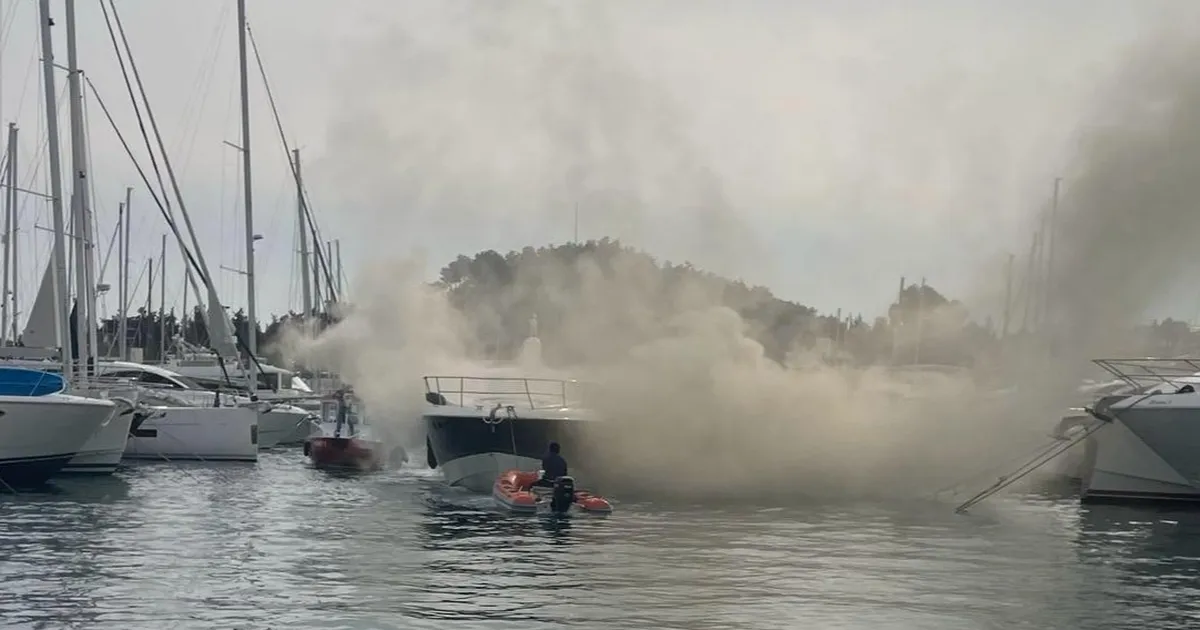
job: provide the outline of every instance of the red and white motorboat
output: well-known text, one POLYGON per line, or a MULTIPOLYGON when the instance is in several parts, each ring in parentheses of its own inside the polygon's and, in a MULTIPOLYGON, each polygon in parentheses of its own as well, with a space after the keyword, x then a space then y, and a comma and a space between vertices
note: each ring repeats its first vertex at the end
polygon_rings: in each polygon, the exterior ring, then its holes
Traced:
MULTIPOLYGON (((337 470, 372 471, 380 469, 391 459, 393 454, 387 450, 383 442, 374 436, 362 412, 361 405, 348 387, 336 392, 329 398, 322 401, 321 416, 312 433, 304 443, 304 453, 316 468, 337 470)), ((403 450, 396 449, 402 459, 403 450)))
POLYGON ((587 491, 576 489, 573 477, 563 476, 555 480, 552 487, 535 486, 536 482, 541 478, 541 472, 526 472, 518 470, 508 470, 498 477, 493 487, 493 497, 498 506, 512 512, 530 514, 545 512, 562 515, 571 512, 573 508, 578 511, 590 514, 608 514, 612 512, 612 504, 604 498, 587 491))

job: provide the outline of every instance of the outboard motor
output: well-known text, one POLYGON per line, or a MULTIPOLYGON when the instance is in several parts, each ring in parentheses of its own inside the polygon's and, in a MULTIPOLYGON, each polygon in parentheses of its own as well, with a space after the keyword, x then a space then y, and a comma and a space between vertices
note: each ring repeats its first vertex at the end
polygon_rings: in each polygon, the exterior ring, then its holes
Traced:
POLYGON ((564 514, 568 512, 575 499, 575 483, 573 477, 569 476, 562 476, 555 480, 551 497, 550 507, 552 512, 559 514, 564 514))

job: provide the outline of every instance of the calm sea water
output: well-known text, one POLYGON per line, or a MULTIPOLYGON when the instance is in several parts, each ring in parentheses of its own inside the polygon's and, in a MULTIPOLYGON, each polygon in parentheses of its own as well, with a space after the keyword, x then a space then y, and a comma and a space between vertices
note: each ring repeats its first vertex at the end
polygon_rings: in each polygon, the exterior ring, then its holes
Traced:
POLYGON ((0 626, 37 628, 552 628, 1072 628, 1200 628, 1200 514, 1119 508, 1080 508, 1072 498, 997 497, 961 517, 947 503, 850 503, 761 508, 618 503, 614 516, 563 521, 495 514, 486 498, 444 489, 430 470, 399 470, 360 478, 339 478, 308 469, 297 450, 269 454, 254 466, 142 465, 108 479, 61 481, 56 493, 0 498, 0 626))

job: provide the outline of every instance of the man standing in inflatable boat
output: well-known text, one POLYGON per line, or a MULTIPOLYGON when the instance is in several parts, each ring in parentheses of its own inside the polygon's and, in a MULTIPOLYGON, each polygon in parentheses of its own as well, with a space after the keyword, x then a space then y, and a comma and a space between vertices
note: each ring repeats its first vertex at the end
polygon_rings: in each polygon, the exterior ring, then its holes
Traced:
POLYGON ((566 460, 561 456, 559 443, 551 441, 548 447, 548 452, 542 459, 542 477, 532 485, 543 487, 553 487, 555 480, 568 474, 568 466, 566 460))

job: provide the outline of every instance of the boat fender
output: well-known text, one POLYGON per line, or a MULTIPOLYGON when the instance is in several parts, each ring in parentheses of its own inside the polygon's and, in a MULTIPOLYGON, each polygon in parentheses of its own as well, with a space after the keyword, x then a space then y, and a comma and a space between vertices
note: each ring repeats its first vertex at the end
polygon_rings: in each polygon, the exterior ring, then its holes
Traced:
POLYGON ((438 465, 437 459, 432 446, 430 438, 427 437, 426 443, 427 459, 427 464, 429 468, 436 469, 438 465))

